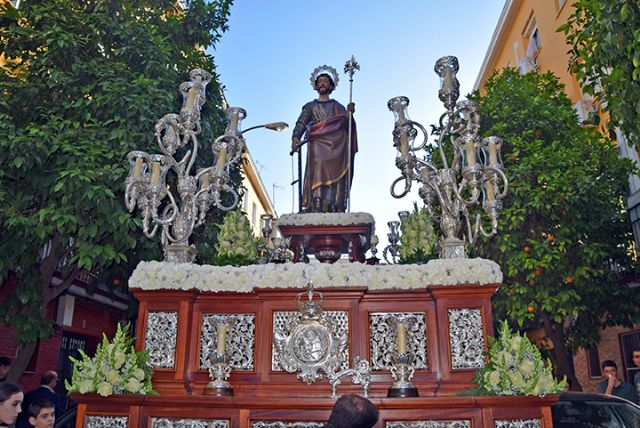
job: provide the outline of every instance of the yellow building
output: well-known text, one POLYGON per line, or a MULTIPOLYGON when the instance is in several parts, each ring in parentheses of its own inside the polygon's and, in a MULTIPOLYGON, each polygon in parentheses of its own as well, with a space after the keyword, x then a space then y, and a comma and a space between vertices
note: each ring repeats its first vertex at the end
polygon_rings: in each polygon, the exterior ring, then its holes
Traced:
MULTIPOLYGON (((568 18, 573 12, 572 2, 567 0, 506 0, 498 22, 474 86, 481 91, 488 78, 494 70, 510 67, 516 68, 522 73, 552 71, 565 86, 565 92, 573 104, 580 121, 587 121, 595 107, 591 96, 583 94, 575 77, 568 71, 569 59, 569 47, 563 34, 556 31, 568 18)), ((628 381, 636 370, 630 360, 631 346, 640 346, 640 324, 633 329, 612 328, 602 332, 602 338, 598 346, 592 346, 588 352, 581 350, 574 358, 574 365, 577 376, 585 391, 595 391, 602 378, 600 364, 602 360, 611 359, 617 362, 619 370, 628 381)), ((629 181, 630 189, 628 200, 628 207, 633 225, 636 244, 640 243, 640 177, 632 176, 629 181)), ((619 134, 618 140, 621 156, 628 157, 638 162, 638 154, 627 146, 625 138, 619 134)))
POLYGON ((242 186, 246 189, 243 197, 242 208, 247 215, 256 236, 262 236, 261 227, 261 216, 264 214, 270 214, 275 220, 277 216, 275 209, 257 170, 254 162, 248 150, 244 153, 242 162, 243 180, 242 186))

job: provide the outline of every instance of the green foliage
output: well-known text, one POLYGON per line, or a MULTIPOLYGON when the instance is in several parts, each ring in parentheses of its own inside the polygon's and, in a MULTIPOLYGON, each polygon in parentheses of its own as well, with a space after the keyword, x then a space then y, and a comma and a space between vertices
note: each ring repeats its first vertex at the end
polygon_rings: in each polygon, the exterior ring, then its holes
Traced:
MULTIPOLYGON (((226 28, 230 0, 190 0, 185 10, 170 0, 77 1, 73 0, 23 0, 18 11, 5 2, 0 5, 0 54, 8 61, 0 71, 0 207, 0 284, 4 283, 11 272, 19 272, 18 287, 0 306, 0 322, 16 327, 18 340, 24 344, 50 335, 51 324, 46 315, 46 306, 61 290, 48 287, 53 273, 63 260, 63 284, 68 285, 79 272, 107 273, 115 266, 131 268, 142 258, 160 257, 158 241, 145 239, 140 232, 140 219, 128 213, 123 204, 124 180, 129 169, 125 154, 134 149, 159 152, 153 133, 154 123, 165 114, 179 111, 181 104, 177 86, 188 77, 189 70, 198 67, 214 72, 215 64, 205 49, 215 43, 226 28), (39 260, 40 250, 50 241, 52 250, 44 260, 39 260)), ((218 83, 215 79, 208 87, 200 141, 211 141, 225 129, 218 83)), ((215 219, 201 236, 215 234, 215 219)), ((200 150, 211 157, 202 161, 212 163, 210 150, 200 150)))
POLYGON ((255 263, 257 259, 257 247, 259 242, 258 238, 254 236, 251 225, 246 215, 239 208, 237 210, 230 212, 225 216, 218 236, 218 242, 216 245, 217 253, 213 261, 213 265, 227 265, 242 266, 255 263))
POLYGON ((551 365, 543 360, 537 347, 531 343, 526 336, 511 332, 506 321, 500 323, 499 339, 489 338, 488 364, 475 373, 474 382, 479 385, 465 394, 484 395, 535 395, 542 396, 561 392, 567 380, 557 382, 553 377, 551 365))
POLYGON ((432 222, 431 216, 426 208, 419 209, 415 202, 413 211, 401 221, 400 230, 401 228, 400 248, 401 264, 416 264, 425 263, 432 259, 437 258, 437 253, 436 249, 437 239, 432 222))
POLYGON ((558 29, 565 33, 570 48, 571 62, 570 66, 581 84, 584 91, 597 97, 602 103, 603 111, 609 111, 612 127, 619 126, 624 134, 628 136, 633 144, 638 144, 640 137, 640 3, 636 1, 622 0, 578 0, 573 5, 575 10, 566 23, 558 29))
POLYGON ((123 328, 119 324, 116 334, 110 343, 105 335, 103 335, 103 342, 98 346, 94 357, 89 357, 83 350, 79 349, 82 360, 69 357, 74 364, 71 383, 64 381, 68 392, 91 393, 97 393, 102 396, 108 396, 114 394, 148 394, 153 393, 151 380, 153 373, 148 364, 148 355, 146 351, 136 352, 134 346, 135 339, 129 336, 129 324, 123 328))
POLYGON ((630 253, 633 240, 628 215, 623 204, 628 175, 632 170, 630 162, 618 158, 616 146, 594 130, 581 127, 558 79, 551 74, 530 73, 522 76, 511 68, 492 75, 486 85, 487 94, 479 98, 483 135, 497 135, 504 139, 503 151, 504 165, 510 185, 501 215, 498 235, 479 244, 477 255, 494 260, 502 266, 505 281, 493 300, 497 318, 508 319, 521 326, 528 321, 537 327, 541 319, 551 320, 554 330, 565 336, 566 344, 572 350, 596 340, 599 327, 615 324, 629 325, 639 317, 640 302, 638 293, 620 282, 620 275, 633 269, 630 253))

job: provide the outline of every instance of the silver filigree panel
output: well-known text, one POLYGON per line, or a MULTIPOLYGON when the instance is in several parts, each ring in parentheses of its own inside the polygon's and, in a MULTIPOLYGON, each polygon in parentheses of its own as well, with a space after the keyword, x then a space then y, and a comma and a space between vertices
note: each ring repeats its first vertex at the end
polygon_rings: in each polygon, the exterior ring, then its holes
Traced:
POLYGON ((200 370, 207 370, 210 366, 209 357, 215 353, 217 345, 217 323, 224 322, 232 318, 236 320, 235 326, 229 329, 227 336, 227 354, 230 358, 229 363, 233 370, 245 370, 252 371, 254 367, 255 323, 255 314, 203 314, 202 321, 200 339, 200 370))
MULTIPOLYGON (((273 314, 273 338, 286 338, 291 334, 291 330, 290 326, 297 320, 301 319, 301 313, 297 311, 275 311, 273 314)), ((324 313, 331 322, 335 329, 337 336, 341 336, 348 337, 348 333, 349 319, 347 311, 325 311, 324 313)), ((272 371, 283 371, 280 363, 283 358, 276 346, 272 346, 272 371)), ((349 351, 347 345, 341 358, 344 362, 340 369, 344 369, 348 368, 349 362, 349 351)))
POLYGON ((388 313, 372 313, 369 315, 370 331, 370 350, 372 370, 390 370, 392 366, 392 353, 396 348, 396 331, 387 323, 387 318, 392 316, 411 320, 407 324, 409 327, 407 331, 407 350, 413 357, 413 363, 416 370, 428 370, 425 312, 390 312, 388 313))
POLYGON ((484 367, 485 363, 484 355, 485 347, 485 341, 483 333, 483 325, 481 311, 479 308, 448 309, 452 369, 472 369, 484 367))
POLYGON ((272 421, 252 421, 251 428, 318 428, 324 425, 324 423, 320 422, 296 421, 298 422, 272 421))
POLYGON ((164 418, 163 418, 151 418, 151 428, 230 428, 229 420, 217 420, 195 419, 164 418))
POLYGON ((516 420, 495 420, 495 428, 541 428, 541 419, 518 419, 516 420))
POLYGON ((146 331, 145 348, 149 354, 149 365, 153 368, 175 368, 175 358, 178 316, 178 312, 149 312, 147 322, 146 331))
POLYGON ((112 416, 87 416, 86 421, 86 428, 128 428, 128 416, 120 416, 116 417, 112 416))
POLYGON ((445 421, 431 420, 424 421, 388 421, 386 424, 386 428, 471 428, 471 424, 470 420, 449 420, 445 421))

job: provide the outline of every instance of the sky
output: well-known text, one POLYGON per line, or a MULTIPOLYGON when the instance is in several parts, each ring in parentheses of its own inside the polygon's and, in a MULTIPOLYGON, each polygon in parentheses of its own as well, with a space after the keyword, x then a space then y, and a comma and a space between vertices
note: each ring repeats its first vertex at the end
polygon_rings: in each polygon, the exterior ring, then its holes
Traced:
POLYGON ((213 51, 219 76, 230 105, 244 108, 248 112, 242 128, 277 121, 288 122, 289 130, 279 133, 261 128, 245 134, 248 147, 278 215, 298 212, 297 189, 290 184, 297 176, 297 160, 290 155, 291 132, 303 105, 317 96, 308 79, 315 67, 326 64, 336 68, 340 75, 339 83, 331 97, 346 105, 349 101, 349 77, 343 73, 344 64, 353 55, 361 68, 354 74, 352 90, 359 148, 355 161, 350 208, 350 212, 369 212, 376 220, 376 233, 384 245, 388 231, 387 222, 398 219, 398 211, 412 209, 414 201, 419 201, 416 182, 411 193, 398 200, 390 195, 390 184, 401 175, 395 164, 396 149, 392 146, 393 115, 387 108, 388 100, 401 94, 410 98, 409 117, 429 129, 445 111, 437 95, 440 80, 432 68, 439 57, 453 55, 459 59, 460 69, 457 76, 460 82, 461 98, 472 90, 505 0, 465 0, 445 1, 423 0, 327 0, 320 2, 301 0, 234 0, 229 21, 229 28, 213 51))

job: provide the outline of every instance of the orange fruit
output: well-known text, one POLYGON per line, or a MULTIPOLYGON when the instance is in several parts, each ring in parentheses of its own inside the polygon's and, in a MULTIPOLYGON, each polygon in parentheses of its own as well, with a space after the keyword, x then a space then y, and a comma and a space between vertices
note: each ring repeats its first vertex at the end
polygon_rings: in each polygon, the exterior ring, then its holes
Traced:
POLYGON ((566 283, 569 283, 570 284, 574 282, 574 278, 570 276, 565 279, 566 283))
POLYGON ((534 279, 530 279, 529 281, 529 285, 532 286, 536 285, 535 284, 535 280, 534 279))
POLYGON ((529 253, 530 252, 530 248, 529 246, 525 246, 524 248, 523 246, 523 250, 525 253, 529 253))
POLYGON ((555 239, 555 237, 553 235, 549 234, 548 236, 547 234, 547 239, 549 242, 553 242, 555 239))
POLYGON ((529 313, 533 313, 534 311, 534 307, 530 305, 527 308, 527 312, 529 313))
POLYGON ((541 276, 542 272, 542 270, 540 266, 537 266, 535 269, 535 275, 537 276, 541 276))

